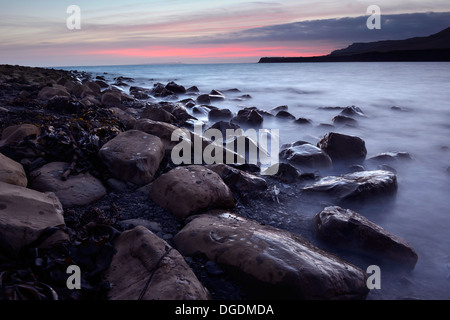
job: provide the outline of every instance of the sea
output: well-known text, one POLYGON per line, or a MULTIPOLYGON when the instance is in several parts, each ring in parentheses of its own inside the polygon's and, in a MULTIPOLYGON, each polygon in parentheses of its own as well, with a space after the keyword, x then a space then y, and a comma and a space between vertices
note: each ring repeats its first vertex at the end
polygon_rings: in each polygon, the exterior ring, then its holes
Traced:
MULTIPOLYGON (((389 62, 359 63, 352 63, 196 64, 146 65, 66 67, 61 69, 84 71, 105 77, 108 82, 119 76, 134 78, 132 85, 150 88, 157 82, 165 84, 172 81, 185 87, 197 86, 201 93, 208 93, 214 89, 225 92, 226 100, 211 103, 215 106, 236 112, 244 107, 253 106, 266 111, 281 105, 288 105, 288 111, 295 116, 309 119, 313 125, 308 126, 300 125, 291 120, 265 117, 262 128, 279 129, 280 145, 302 140, 315 144, 329 131, 359 136, 365 141, 368 158, 383 152, 408 152, 413 160, 388 164, 397 171, 398 191, 394 200, 388 203, 374 203, 367 207, 362 207, 357 211, 390 232, 406 240, 417 252, 419 258, 415 270, 390 269, 388 265, 381 268, 381 289, 372 289, 367 298, 373 300, 410 299, 439 300, 450 300, 450 62, 389 62), (357 125, 333 125, 332 119, 346 106, 356 106, 364 113, 364 117, 355 117, 357 125)), ((305 210, 293 207, 290 215, 311 218, 316 212, 305 210)), ((200 120, 207 121, 207 116, 197 116, 200 120)), ((179 96, 180 100, 191 96, 179 96)))

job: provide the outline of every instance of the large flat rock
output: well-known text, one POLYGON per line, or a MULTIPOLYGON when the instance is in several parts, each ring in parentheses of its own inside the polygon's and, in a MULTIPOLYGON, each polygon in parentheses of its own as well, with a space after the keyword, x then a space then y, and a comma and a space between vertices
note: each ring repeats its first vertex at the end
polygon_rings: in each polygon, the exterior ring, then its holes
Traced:
POLYGON ((130 130, 121 133, 111 140, 106 143, 99 151, 99 157, 117 179, 139 185, 145 185, 152 181, 155 174, 164 156, 164 145, 160 138, 137 130, 130 130))
POLYGON ((209 300, 209 294, 186 263, 180 253, 143 226, 138 226, 131 230, 123 232, 115 242, 116 253, 113 258, 109 268, 106 272, 105 277, 111 284, 111 289, 108 294, 110 300, 209 300))
POLYGON ((333 196, 340 200, 364 200, 382 195, 392 195, 396 193, 397 187, 397 182, 396 175, 392 172, 381 170, 377 170, 373 171, 364 171, 347 174, 339 176, 330 176, 322 178, 317 182, 303 188, 304 191, 311 192, 324 193, 333 196))
POLYGON ((273 298, 304 299, 364 299, 368 292, 365 273, 357 267, 313 245, 305 239, 290 232, 257 223, 232 213, 223 211, 195 216, 174 238, 177 249, 184 255, 203 254, 216 263, 232 267, 241 275, 255 280, 265 287, 268 285, 272 291, 265 293, 273 298))
POLYGON ((19 163, 7 157, 0 153, 0 181, 7 183, 16 185, 26 187, 28 183, 28 180, 25 172, 23 166, 19 163))
POLYGON ((65 180, 61 179, 63 175, 70 166, 70 163, 58 162, 53 162, 47 164, 31 173, 31 176, 35 177, 30 182, 30 188, 41 192, 54 192, 61 202, 64 207, 80 206, 89 204, 103 197, 107 192, 101 181, 88 173, 84 173, 72 176, 70 174, 65 180))
POLYGON ((323 239, 331 243, 345 248, 376 255, 383 259, 387 259, 412 268, 417 264, 418 256, 414 249, 403 239, 393 234, 354 211, 336 206, 331 206, 325 208, 315 216, 317 234, 323 239))
MULTIPOLYGON (((18 186, 0 182, 0 241, 2 250, 13 252, 17 252, 23 247, 32 243, 38 239, 46 229, 56 227, 65 227, 62 205, 56 196, 52 193, 44 193, 18 186)), ((59 229, 38 246, 43 247, 47 247, 58 241, 68 239, 68 235, 59 229)))

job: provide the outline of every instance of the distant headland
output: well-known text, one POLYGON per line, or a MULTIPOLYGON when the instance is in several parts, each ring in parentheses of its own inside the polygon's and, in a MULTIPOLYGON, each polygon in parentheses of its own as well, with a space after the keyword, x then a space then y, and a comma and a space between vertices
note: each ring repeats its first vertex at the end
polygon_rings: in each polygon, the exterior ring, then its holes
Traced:
POLYGON ((343 49, 336 50, 327 55, 322 56, 304 57, 264 57, 259 60, 259 63, 277 63, 300 62, 404 62, 427 61, 450 61, 450 27, 435 34, 424 37, 416 37, 403 40, 391 40, 363 43, 354 43, 343 49))

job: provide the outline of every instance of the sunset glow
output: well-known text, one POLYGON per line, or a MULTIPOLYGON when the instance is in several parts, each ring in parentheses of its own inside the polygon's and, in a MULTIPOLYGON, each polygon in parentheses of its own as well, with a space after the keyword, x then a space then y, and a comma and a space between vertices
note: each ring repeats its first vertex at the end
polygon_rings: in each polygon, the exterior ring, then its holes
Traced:
POLYGON ((311 0, 290 0, 258 2, 231 0, 208 1, 204 0, 155 0, 144 2, 132 2, 120 0, 100 1, 78 0, 74 2, 42 0, 38 2, 8 1, 0 0, 2 8, 0 12, 0 63, 45 66, 158 63, 216 63, 257 62, 262 56, 311 56, 327 54, 336 49, 348 46, 354 42, 362 42, 406 38, 411 35, 427 35, 439 31, 448 26, 450 5, 448 1, 435 0, 420 2, 401 0, 395 2, 383 0, 377 2, 386 18, 381 30, 371 32, 366 28, 367 8, 372 1, 336 0, 315 1, 311 0), (67 11, 68 6, 74 4, 80 8, 80 29, 69 30, 65 24, 71 16, 67 11))

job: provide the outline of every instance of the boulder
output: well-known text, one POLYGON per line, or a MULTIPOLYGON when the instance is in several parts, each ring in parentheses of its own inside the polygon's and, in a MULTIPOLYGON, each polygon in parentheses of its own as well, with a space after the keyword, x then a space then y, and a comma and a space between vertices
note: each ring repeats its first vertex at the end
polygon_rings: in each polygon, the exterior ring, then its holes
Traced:
POLYGON ((198 104, 210 104, 211 102, 210 95, 208 94, 202 94, 198 96, 197 95, 196 102, 198 104))
POLYGON ((277 166, 278 171, 274 174, 270 174, 279 180, 284 183, 293 183, 297 181, 300 177, 301 175, 300 171, 290 164, 286 163, 279 163, 273 165, 262 172, 263 175, 266 175, 275 171, 274 167, 272 166, 277 166))
POLYGON ((196 86, 192 86, 186 89, 187 94, 188 93, 198 93, 199 91, 198 87, 196 86))
POLYGON ((267 189, 267 182, 262 178, 238 169, 229 166, 225 164, 213 164, 211 165, 207 165, 206 167, 211 170, 218 174, 231 190, 239 192, 243 192, 262 191, 267 189))
POLYGON ((382 195, 392 195, 396 193, 397 189, 397 182, 396 175, 392 172, 380 170, 373 171, 368 171, 356 172, 338 176, 331 176, 325 177, 313 184, 303 188, 304 191, 326 193, 340 200, 363 200, 382 195))
POLYGON ((151 94, 155 97, 167 97, 173 95, 174 93, 166 88, 163 84, 159 83, 155 83, 153 89, 152 87, 151 94))
POLYGON ((376 255, 383 259, 386 259, 406 266, 413 269, 418 260, 418 256, 414 249, 403 239, 398 237, 367 219, 354 211, 336 206, 331 207, 327 207, 315 215, 316 230, 319 236, 326 241, 338 246, 342 246, 346 249, 350 248, 354 250, 376 255))
POLYGON ((161 108, 150 105, 145 109, 141 115, 141 119, 148 119, 156 121, 170 123, 172 124, 177 122, 177 118, 174 115, 167 111, 161 108))
MULTIPOLYGON (((165 150, 166 154, 170 154, 174 146, 176 146, 179 142, 179 138, 178 140, 172 141, 172 135, 174 131, 179 129, 179 128, 171 124, 165 122, 161 122, 155 121, 148 119, 140 119, 136 121, 134 129, 156 136, 160 138, 164 145, 165 150)), ((185 136, 188 137, 188 135, 185 136)))
POLYGON ((21 164, 7 157, 0 153, 0 181, 6 183, 24 187, 26 187, 28 183, 27 177, 23 167, 21 164))
POLYGON ((64 207, 80 206, 89 204, 100 199, 106 194, 106 190, 101 181, 94 177, 88 173, 84 173, 72 176, 71 174, 63 181, 63 175, 71 165, 69 163, 59 162, 53 162, 47 164, 31 173, 32 178, 30 182, 29 188, 42 192, 54 192, 64 207))
POLYGON ((129 130, 133 129, 136 123, 136 119, 128 113, 117 107, 114 107, 110 109, 113 111, 114 116, 116 116, 124 125, 127 130, 129 130))
POLYGON ((206 300, 210 298, 209 294, 194 274, 178 251, 144 227, 138 226, 131 230, 123 232, 115 242, 115 249, 117 250, 105 275, 106 280, 112 285, 108 293, 108 300, 206 300))
POLYGON ((69 239, 67 235, 62 229, 65 225, 62 205, 56 196, 52 193, 45 194, 37 191, 14 185, 0 182, 0 246, 3 253, 17 253, 23 247, 27 245, 36 245, 43 248, 49 247, 56 242, 69 239), (44 232, 48 232, 46 239, 42 239, 39 243, 35 243, 44 232))
POLYGON ((334 117, 333 116, 332 123, 336 125, 349 125, 356 126, 358 122, 354 119, 350 117, 342 115, 338 115, 334 117))
POLYGON ((86 85, 78 83, 75 83, 71 88, 70 90, 72 94, 76 96, 78 98, 83 98, 86 96, 91 95, 95 96, 96 94, 91 88, 86 85))
POLYGON ((303 117, 298 117, 300 118, 297 118, 294 122, 298 124, 307 125, 311 125, 312 123, 310 122, 312 121, 303 117))
POLYGON ((317 147, 307 143, 301 145, 291 146, 280 151, 280 157, 292 163, 309 168, 330 168, 332 165, 332 160, 324 151, 317 147))
POLYGON ((44 100, 48 100, 56 96, 61 96, 70 97, 70 93, 62 86, 56 85, 56 87, 45 87, 40 90, 38 94, 38 99, 44 100))
POLYGON ((235 201, 232 192, 219 175, 203 166, 197 165, 188 165, 190 166, 178 167, 162 175, 151 184, 150 191, 150 196, 153 201, 162 207, 167 209, 180 218, 185 218, 194 212, 212 207, 217 208, 231 208, 235 206, 235 201))
POLYGON ((55 96, 48 100, 48 102, 46 108, 51 111, 55 111, 61 113, 75 114, 79 111, 81 110, 80 104, 76 101, 72 100, 70 97, 64 96, 55 96))
POLYGON ((286 105, 280 105, 282 106, 278 106, 270 109, 269 112, 273 114, 276 114, 281 111, 286 111, 288 110, 288 106, 286 105))
POLYGON ((358 137, 333 132, 329 132, 318 142, 317 146, 329 155, 333 162, 337 162, 358 161, 364 161, 367 153, 364 140, 358 137))
POLYGON ((133 183, 137 185, 143 185, 151 182, 164 156, 164 145, 160 138, 137 130, 130 130, 121 133, 104 145, 99 152, 99 157, 117 179, 124 181, 133 183))
POLYGON ((280 110, 280 111, 276 113, 276 117, 279 118, 289 119, 294 120, 296 119, 296 117, 287 111, 283 110, 280 110))
POLYGON ((287 231, 264 225, 229 212, 221 211, 195 216, 174 238, 175 246, 184 256, 203 254, 209 259, 220 265, 231 267, 243 277, 256 281, 260 294, 269 299, 364 299, 368 293, 366 282, 366 274, 359 268, 313 245, 305 239, 287 231), (268 288, 264 293, 261 288, 268 288))
POLYGON ((213 121, 221 119, 230 119, 233 117, 233 113, 228 109, 212 109, 211 111, 210 109, 208 116, 210 121, 213 121))
POLYGON ((166 84, 165 88, 170 91, 177 94, 182 94, 186 93, 186 89, 183 86, 176 83, 172 81, 167 84, 166 84))
POLYGON ((34 138, 38 137, 40 133, 40 128, 32 124, 20 124, 22 125, 9 126, 3 130, 0 142, 0 147, 13 144, 17 144, 23 141, 27 137, 34 138))
POLYGON ((101 101, 102 104, 108 107, 117 107, 121 105, 122 100, 122 96, 120 92, 118 91, 110 90, 106 90, 108 91, 103 92, 102 96, 101 101))
POLYGON ((249 125, 254 125, 258 126, 262 124, 263 120, 264 120, 262 116, 257 110, 253 109, 243 109, 238 112, 238 113, 232 120, 232 122, 236 122, 249 125))
POLYGON ((102 87, 97 83, 92 81, 89 81, 85 83, 85 86, 91 90, 94 94, 95 95, 99 95, 101 91, 102 87))
POLYGON ((226 139, 227 135, 227 130, 232 130, 232 132, 234 132, 238 129, 240 129, 240 126, 236 124, 230 122, 224 121, 219 121, 215 123, 208 129, 216 129, 220 131, 221 131, 223 138, 226 139))
POLYGON ((342 115, 350 117, 355 116, 365 117, 365 115, 363 111, 358 107, 354 106, 348 106, 344 108, 340 113, 342 115))

